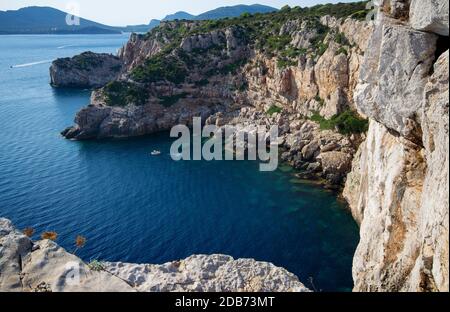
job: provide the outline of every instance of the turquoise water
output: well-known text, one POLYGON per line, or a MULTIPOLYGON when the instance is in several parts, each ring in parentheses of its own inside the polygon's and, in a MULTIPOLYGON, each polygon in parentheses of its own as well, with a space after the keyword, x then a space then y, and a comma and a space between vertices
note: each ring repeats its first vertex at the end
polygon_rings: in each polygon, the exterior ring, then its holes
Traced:
POLYGON ((126 35, 74 36, 0 36, 0 215, 12 219, 19 228, 34 227, 37 234, 51 230, 59 233, 58 243, 72 251, 75 236, 80 234, 87 238, 87 245, 77 254, 87 261, 93 259, 147 263, 162 263, 200 253, 220 253, 272 262, 298 275, 307 287, 311 287, 311 278, 316 289, 325 291, 350 290, 352 286, 351 271, 352 257, 358 241, 358 229, 345 205, 336 200, 336 194, 297 180, 289 167, 283 166, 276 172, 259 172, 257 162, 173 162, 169 155, 171 140, 165 133, 138 139, 79 142, 66 141, 58 133, 73 122, 74 114, 89 101, 90 91, 56 90, 49 86, 48 61, 59 57, 70 56, 88 50, 114 53, 127 39, 126 35), (164 153, 159 157, 150 157, 149 153, 156 148, 164 153))

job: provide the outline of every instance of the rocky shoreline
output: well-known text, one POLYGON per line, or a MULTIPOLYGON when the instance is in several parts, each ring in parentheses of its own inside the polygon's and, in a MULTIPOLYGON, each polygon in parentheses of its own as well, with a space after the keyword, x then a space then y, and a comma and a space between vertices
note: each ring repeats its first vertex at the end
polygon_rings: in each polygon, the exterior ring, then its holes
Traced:
POLYGON ((177 124, 191 125, 192 117, 200 116, 208 124, 223 125, 240 125, 244 127, 278 125, 280 130, 279 143, 283 150, 282 159, 302 171, 301 176, 307 179, 325 179, 330 186, 343 187, 343 193, 360 228, 361 240, 354 257, 353 270, 356 291, 449 291, 448 261, 449 257, 448 109, 449 105, 448 90, 448 2, 443 0, 380 0, 376 23, 349 17, 324 16, 312 19, 298 16, 295 12, 288 11, 271 14, 249 20, 241 19, 219 22, 213 25, 187 21, 167 22, 145 36, 134 35, 118 55, 123 68, 118 76, 93 93, 90 105, 77 114, 74 125, 61 133, 67 138, 77 140, 144 135, 168 129, 177 124), (272 23, 273 14, 282 22, 280 27, 272 23), (270 33, 259 33, 258 29, 272 29, 270 33), (254 40, 245 35, 250 32, 254 40))
MULTIPOLYGON (((242 34, 245 30, 238 24, 200 34, 184 36, 179 39, 166 35, 187 28, 193 33, 203 25, 198 22, 167 22, 146 36, 134 35, 118 54, 124 69, 116 80, 102 88, 93 92, 90 105, 80 111, 75 118, 75 124, 60 133, 68 139, 80 140, 139 136, 167 130, 178 124, 191 125, 193 117, 201 117, 206 124, 264 126, 268 129, 273 125, 279 125, 281 147, 284 151, 282 160, 301 170, 301 178, 325 181, 327 186, 342 189, 354 155, 364 138, 363 130, 342 131, 335 124, 322 131, 318 121, 310 120, 315 116, 325 123, 334 116, 345 116, 349 119, 348 123, 359 121, 354 110, 353 94, 358 78, 358 72, 373 24, 350 18, 337 18, 330 16, 324 16, 319 19, 287 19, 276 36, 289 37, 291 49, 299 53, 297 66, 280 64, 280 56, 272 56, 262 52, 242 34), (167 78, 148 83, 136 82, 136 71, 141 72, 148 59, 159 58, 169 45, 179 44, 179 48, 165 56, 173 62, 182 62, 187 54, 194 56, 188 62, 203 65, 194 67, 182 82, 173 82, 167 78), (140 99, 122 95, 130 92, 144 94, 144 98, 140 99), (112 102, 118 99, 131 103, 117 105, 112 102), (324 48, 318 55, 317 45, 324 48)), ((56 61, 52 68, 58 68, 56 61)))

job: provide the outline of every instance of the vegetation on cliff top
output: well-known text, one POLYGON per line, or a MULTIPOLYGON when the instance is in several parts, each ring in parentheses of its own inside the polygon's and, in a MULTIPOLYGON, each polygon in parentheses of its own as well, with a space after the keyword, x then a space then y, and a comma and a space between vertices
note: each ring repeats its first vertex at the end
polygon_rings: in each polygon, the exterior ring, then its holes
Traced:
POLYGON ((280 113, 282 112, 282 108, 279 107, 275 105, 273 105, 266 111, 267 115, 271 116, 275 114, 280 113))
MULTIPOLYGON (((320 23, 319 18, 325 15, 330 15, 340 18, 352 16, 356 13, 365 15, 369 12, 365 8, 367 2, 356 2, 358 3, 318 5, 310 8, 285 8, 278 12, 251 15, 245 14, 237 18, 191 22, 185 21, 175 21, 164 24, 143 36, 147 39, 155 39, 161 42, 164 47, 162 51, 156 58, 180 53, 177 50, 183 39, 190 36, 208 33, 214 31, 227 29, 233 26, 236 37, 268 55, 279 57, 281 67, 297 64, 293 59, 310 52, 317 56, 322 55, 329 46, 323 42, 329 32, 329 28, 320 23), (310 51, 291 46, 292 37, 288 34, 281 32, 282 26, 289 20, 301 20, 307 22, 307 28, 316 32, 316 36, 312 39, 310 51)), ((341 33, 336 33, 334 37, 335 42, 342 45, 350 45, 346 37, 341 33)), ((211 46, 207 52, 216 52, 220 47, 223 51, 225 47, 211 46)), ((205 51, 195 51, 191 54, 200 54, 205 51)))
MULTIPOLYGON (((62 58, 55 60, 54 64, 61 68, 72 69, 74 68, 80 70, 89 70, 97 68, 101 66, 104 62, 104 58, 100 55, 88 51, 75 56, 71 58, 62 58)), ((120 70, 121 66, 117 66, 117 70, 120 70)), ((115 57, 111 55, 111 58, 115 58, 115 57)))
POLYGON ((187 70, 185 65, 183 61, 171 55, 165 57, 164 55, 159 55, 152 58, 147 59, 143 65, 138 67, 132 72, 131 76, 135 81, 145 83, 155 82, 159 81, 164 80, 178 84, 184 82, 187 74, 187 70))
POLYGON ((106 98, 106 104, 112 106, 125 106, 129 104, 133 104, 139 106, 145 104, 148 98, 148 94, 147 90, 143 87, 133 83, 121 81, 114 81, 109 83, 104 87, 103 92, 106 98))
MULTIPOLYGON (((324 41, 327 36, 342 46, 350 45, 346 37, 340 33, 332 33, 329 28, 323 25, 319 20, 322 16, 331 15, 337 18, 344 18, 365 12, 366 2, 318 5, 310 8, 293 7, 284 7, 281 11, 264 14, 245 14, 236 18, 227 18, 219 20, 193 21, 175 21, 163 23, 145 35, 140 35, 141 39, 158 41, 162 46, 161 52, 150 58, 132 70, 128 77, 140 84, 156 83, 163 80, 174 84, 191 83, 201 87, 213 76, 235 75, 248 61, 248 55, 243 51, 236 53, 227 50, 227 45, 226 41, 219 44, 210 45, 204 48, 195 48, 188 52, 180 48, 181 44, 185 38, 198 35, 202 35, 216 31, 232 30, 234 39, 239 41, 239 46, 260 51, 270 57, 276 57, 279 68, 298 65, 299 56, 306 55, 315 58, 323 54, 328 49, 328 43, 324 41), (289 21, 301 21, 301 25, 316 35, 310 40, 310 48, 299 48, 292 45, 291 30, 287 31, 282 27, 289 21), (201 84, 198 78, 191 77, 190 73, 202 76, 201 84)), ((104 90, 109 105, 115 105, 124 101, 136 104, 142 103, 143 99, 138 94, 137 88, 126 83, 117 91, 117 85, 107 86, 104 90)), ((337 52, 347 54, 347 48, 342 48, 337 52)))

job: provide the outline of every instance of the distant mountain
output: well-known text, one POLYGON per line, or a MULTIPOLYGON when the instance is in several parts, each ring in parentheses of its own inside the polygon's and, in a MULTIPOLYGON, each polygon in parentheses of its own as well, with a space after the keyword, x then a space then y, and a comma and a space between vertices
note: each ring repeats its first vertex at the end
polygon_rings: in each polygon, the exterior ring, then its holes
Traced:
MULTIPOLYGON (((117 27, 109 26, 94 22, 86 19, 80 18, 80 25, 68 26, 66 22, 67 13, 50 7, 38 7, 34 6, 16 10, 0 11, 0 34, 111 34, 123 32, 146 32, 159 25, 161 21, 154 19, 147 25, 131 25, 124 27, 117 27)), ((222 7, 203 13, 197 16, 181 11, 168 15, 162 19, 162 21, 183 20, 196 20, 219 19, 229 17, 236 17, 246 13, 254 14, 257 13, 266 13, 278 10, 272 7, 256 4, 254 5, 241 5, 222 7)))
POLYGON ((0 11, 0 34, 68 34, 72 33, 77 34, 107 34, 120 33, 120 30, 109 26, 94 22, 86 19, 80 18, 80 25, 70 26, 66 24, 66 17, 67 13, 50 7, 27 7, 18 10, 0 11))
POLYGON ((149 24, 148 26, 151 28, 153 28, 159 26, 160 22, 160 21, 156 19, 152 19, 149 24))
POLYGON ((245 13, 255 14, 256 13, 267 13, 277 11, 277 9, 269 6, 259 5, 258 3, 253 5, 241 5, 222 7, 203 13, 195 17, 196 20, 219 19, 229 17, 237 17, 245 13))
POLYGON ((180 11, 170 15, 167 15, 162 21, 180 20, 190 20, 195 19, 196 16, 195 16, 183 11, 180 11))
MULTIPOLYGON (((182 11, 172 14, 168 15, 161 20, 152 20, 149 25, 145 25, 144 29, 147 31, 159 25, 161 21, 184 20, 202 20, 227 18, 237 17, 245 13, 255 14, 258 13, 267 13, 271 12, 278 11, 278 9, 268 6, 255 4, 253 5, 241 5, 222 7, 206 12, 196 16, 186 12, 182 11)), ((130 29, 137 26, 126 26, 130 29)), ((139 29, 143 29, 140 27, 143 25, 138 25, 139 29)))
POLYGON ((124 32, 130 32, 143 33, 147 32, 152 29, 160 25, 161 21, 156 19, 152 19, 148 25, 144 24, 140 25, 129 25, 125 27, 119 27, 120 30, 124 32))

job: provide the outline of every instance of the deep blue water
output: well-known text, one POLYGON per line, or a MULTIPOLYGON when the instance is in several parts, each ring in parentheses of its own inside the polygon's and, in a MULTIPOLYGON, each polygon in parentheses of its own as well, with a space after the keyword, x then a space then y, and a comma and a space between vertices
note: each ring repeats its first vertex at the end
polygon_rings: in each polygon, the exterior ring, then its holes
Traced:
POLYGON ((36 229, 35 239, 44 231, 54 230, 59 234, 58 243, 72 251, 75 236, 79 234, 87 237, 87 244, 78 254, 87 261, 93 259, 147 263, 162 263, 200 253, 220 253, 272 262, 296 274, 309 288, 311 277, 316 288, 327 291, 348 290, 352 287, 351 271, 352 257, 358 241, 358 229, 345 205, 337 200, 335 194, 296 179, 289 167, 281 166, 277 172, 260 173, 256 162, 173 162, 169 155, 171 141, 167 133, 137 139, 78 142, 64 140, 58 132, 72 124, 75 113, 89 101, 90 91, 54 90, 49 86, 48 63, 38 63, 91 50, 97 52, 115 52, 127 39, 127 35, 42 36, 0 36, 0 216, 11 218, 19 228, 32 227, 36 229), (164 151, 161 157, 150 157, 149 153, 156 149, 164 151), (9 66, 37 63, 29 66, 9 66))

